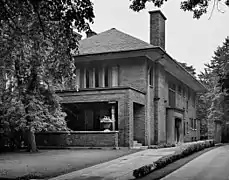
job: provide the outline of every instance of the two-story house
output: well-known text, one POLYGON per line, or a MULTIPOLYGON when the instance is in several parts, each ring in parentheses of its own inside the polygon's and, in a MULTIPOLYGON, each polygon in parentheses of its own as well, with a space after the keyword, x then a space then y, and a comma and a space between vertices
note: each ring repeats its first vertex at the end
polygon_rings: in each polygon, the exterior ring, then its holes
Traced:
POLYGON ((136 142, 146 145, 162 143, 172 143, 196 140, 200 138, 199 129, 200 124, 196 119, 196 93, 201 92, 206 90, 204 86, 200 83, 165 51, 165 24, 166 18, 161 11, 149 11, 150 19, 150 43, 145 42, 122 32, 114 28, 98 34, 92 33, 91 36, 79 41, 79 54, 75 57, 77 90, 73 91, 63 91, 58 93, 62 98, 63 106, 67 113, 68 126, 74 131, 87 132, 101 132, 100 117, 107 116, 114 120, 111 130, 118 133, 118 145, 121 146, 133 147, 136 142))

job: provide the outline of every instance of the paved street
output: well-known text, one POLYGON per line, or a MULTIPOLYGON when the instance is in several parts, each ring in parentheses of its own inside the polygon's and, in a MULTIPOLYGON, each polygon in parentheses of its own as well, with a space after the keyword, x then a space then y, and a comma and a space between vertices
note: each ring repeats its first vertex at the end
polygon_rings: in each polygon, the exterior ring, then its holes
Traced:
POLYGON ((227 146, 222 146, 220 147, 207 152, 207 153, 203 154, 197 158, 190 162, 185 165, 162 179, 163 180, 229 180, 229 145, 225 145, 227 146))

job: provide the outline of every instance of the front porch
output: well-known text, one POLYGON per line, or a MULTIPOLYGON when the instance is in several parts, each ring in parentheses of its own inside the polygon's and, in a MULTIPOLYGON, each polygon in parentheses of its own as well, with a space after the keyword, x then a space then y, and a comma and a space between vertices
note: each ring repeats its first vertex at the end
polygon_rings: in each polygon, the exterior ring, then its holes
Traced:
POLYGON ((66 121, 67 121, 67 125, 71 130, 76 131, 103 131, 105 130, 102 123, 100 121, 104 116, 109 117, 113 122, 110 128, 109 129, 110 131, 114 131, 118 130, 118 123, 117 118, 118 120, 117 107, 117 102, 113 101, 115 102, 100 102, 72 103, 64 103, 62 104, 63 112, 64 110, 67 114, 66 121))
MULTIPOLYGON (((67 91, 59 93, 62 99, 61 103, 62 103, 63 110, 67 113, 66 119, 68 127, 72 130, 74 134, 79 134, 76 138, 82 139, 82 143, 85 138, 93 139, 96 141, 107 142, 107 144, 115 144, 109 142, 116 142, 116 136, 118 141, 117 143, 119 147, 133 147, 134 140, 138 140, 143 144, 145 144, 145 105, 145 95, 141 92, 129 87, 118 87, 114 88, 106 88, 92 89, 80 90, 79 92, 73 91, 67 91), (110 127, 109 131, 105 130, 103 125, 100 120, 105 116, 109 117, 113 122, 110 127), (99 138, 95 137, 98 136, 99 138)), ((97 146, 102 144, 97 142, 90 145, 87 140, 84 145, 79 143, 75 143, 74 146, 97 146)))

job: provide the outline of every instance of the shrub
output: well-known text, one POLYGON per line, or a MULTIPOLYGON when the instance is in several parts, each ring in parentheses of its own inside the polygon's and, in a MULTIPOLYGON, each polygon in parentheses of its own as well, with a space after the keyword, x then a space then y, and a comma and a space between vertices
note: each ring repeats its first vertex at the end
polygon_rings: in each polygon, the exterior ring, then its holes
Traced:
POLYGON ((177 145, 168 143, 161 143, 163 144, 156 145, 152 145, 147 148, 149 149, 153 149, 166 148, 174 147, 177 145))
MULTIPOLYGON (((214 146, 214 140, 207 140, 205 141, 200 141, 189 144, 186 144, 178 148, 178 149, 175 153, 162 157, 156 161, 152 164, 146 165, 133 171, 133 176, 136 178, 142 177, 157 169, 158 169, 162 168, 171 163, 177 160, 189 155, 193 153, 204 149, 205 148, 211 147, 214 146)), ((152 146, 148 148, 155 149, 156 149, 160 147, 161 146, 152 146)), ((166 147, 167 146, 163 144, 162 146, 166 147)), ((170 147, 172 147, 171 145, 170 147)))

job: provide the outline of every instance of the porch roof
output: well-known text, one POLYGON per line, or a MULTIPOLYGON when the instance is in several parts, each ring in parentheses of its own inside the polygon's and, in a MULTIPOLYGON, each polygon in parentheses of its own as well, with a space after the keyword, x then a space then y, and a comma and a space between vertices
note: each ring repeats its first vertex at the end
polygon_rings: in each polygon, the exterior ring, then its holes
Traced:
POLYGON ((131 96, 132 101, 140 104, 145 105, 145 92, 143 92, 132 87, 118 86, 120 87, 116 87, 108 88, 107 87, 101 88, 93 88, 83 89, 79 89, 79 91, 73 90, 56 91, 57 94, 62 98, 61 103, 79 103, 84 102, 82 103, 91 102, 107 102, 124 101, 126 95, 131 96))

